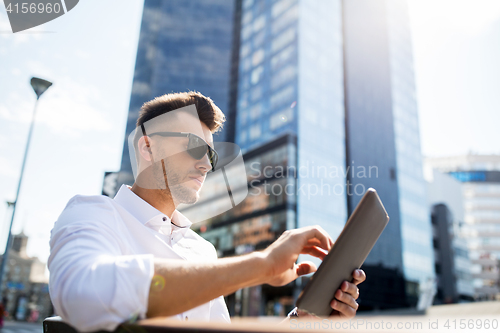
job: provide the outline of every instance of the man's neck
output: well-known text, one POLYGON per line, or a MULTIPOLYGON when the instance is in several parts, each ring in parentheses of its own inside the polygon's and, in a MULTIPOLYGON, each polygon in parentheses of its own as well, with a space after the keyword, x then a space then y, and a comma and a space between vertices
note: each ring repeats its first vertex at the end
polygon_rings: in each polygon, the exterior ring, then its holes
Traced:
POLYGON ((171 218, 176 208, 173 201, 171 197, 167 197, 163 191, 158 189, 145 189, 140 187, 134 183, 131 189, 134 193, 152 206, 164 214, 171 218))

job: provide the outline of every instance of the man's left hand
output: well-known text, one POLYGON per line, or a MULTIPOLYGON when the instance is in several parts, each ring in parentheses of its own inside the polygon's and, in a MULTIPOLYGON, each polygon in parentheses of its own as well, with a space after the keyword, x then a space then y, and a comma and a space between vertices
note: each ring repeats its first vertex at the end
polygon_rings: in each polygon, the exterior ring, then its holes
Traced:
MULTIPOLYGON (((356 287, 366 279, 366 275, 363 270, 357 269, 352 274, 353 278, 353 282, 344 281, 339 289, 335 292, 335 297, 330 304, 333 310, 331 314, 332 317, 336 317, 348 319, 354 317, 359 306, 356 301, 359 296, 359 289, 356 287)), ((311 316, 299 310, 298 312, 299 317, 304 317, 311 316)))
POLYGON ((359 290, 356 286, 366 280, 366 275, 363 270, 357 269, 352 273, 353 279, 353 283, 344 281, 339 289, 335 292, 335 297, 330 304, 333 310, 331 316, 350 319, 354 317, 359 306, 356 301, 359 296, 359 290))

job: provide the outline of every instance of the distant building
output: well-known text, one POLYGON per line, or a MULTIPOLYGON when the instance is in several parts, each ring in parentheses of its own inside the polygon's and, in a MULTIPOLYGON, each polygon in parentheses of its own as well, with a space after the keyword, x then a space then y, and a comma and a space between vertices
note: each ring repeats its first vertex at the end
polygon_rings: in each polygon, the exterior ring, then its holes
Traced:
POLYGON ((108 196, 112 198, 115 196, 118 191, 119 190, 118 185, 119 172, 105 172, 103 180, 102 195, 108 196))
MULTIPOLYGON (((10 318, 18 320, 28 320, 28 318, 36 316, 40 321, 53 314, 53 308, 50 299, 48 289, 48 279, 45 273, 45 263, 40 262, 37 257, 31 258, 26 253, 26 249, 28 237, 23 233, 13 236, 12 248, 9 254, 4 281, 2 298, 6 296, 7 302, 6 310, 9 314, 10 318)), ((3 254, 1 258, 3 261, 3 254)))
POLYGON ((418 282, 407 281, 401 271, 396 268, 388 268, 382 264, 376 265, 365 264, 362 267, 368 277, 366 281, 362 283, 364 289, 360 293, 360 298, 358 299, 359 307, 358 311, 373 310, 386 310, 391 309, 415 307, 419 299, 420 290, 418 282))
POLYGON ((500 171, 500 155, 476 155, 470 154, 468 155, 426 159, 427 169, 433 168, 448 174, 462 183, 463 191, 462 197, 464 208, 464 214, 463 223, 459 229, 460 234, 466 241, 472 264, 471 268, 473 277, 474 297, 479 300, 485 300, 500 299, 500 171))
POLYGON ((461 235, 461 228, 464 224, 462 184, 450 175, 444 174, 434 169, 428 180, 427 186, 428 200, 431 211, 431 219, 433 227, 433 243, 435 259, 435 268, 437 279, 437 293, 435 297, 434 304, 454 303, 474 300, 474 290, 472 282, 471 263, 466 241, 461 235))

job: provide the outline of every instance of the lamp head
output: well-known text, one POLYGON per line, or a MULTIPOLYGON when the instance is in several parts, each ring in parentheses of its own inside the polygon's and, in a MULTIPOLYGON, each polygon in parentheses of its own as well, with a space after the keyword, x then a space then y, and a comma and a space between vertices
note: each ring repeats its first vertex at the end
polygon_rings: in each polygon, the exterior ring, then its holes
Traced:
POLYGON ((36 77, 33 77, 30 82, 37 96, 37 100, 52 84, 52 83, 46 80, 41 79, 36 77))

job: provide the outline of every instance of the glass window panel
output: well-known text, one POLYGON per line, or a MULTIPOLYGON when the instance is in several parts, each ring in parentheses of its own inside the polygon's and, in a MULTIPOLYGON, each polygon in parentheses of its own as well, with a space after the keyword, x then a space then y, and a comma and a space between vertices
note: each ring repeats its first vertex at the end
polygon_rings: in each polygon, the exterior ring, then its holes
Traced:
POLYGON ((288 44, 295 40, 296 34, 296 32, 295 27, 290 27, 290 28, 286 30, 279 35, 272 41, 271 45, 271 49, 273 53, 279 50, 288 44))
POLYGON ((257 84, 261 79, 264 73, 264 68, 261 64, 261 66, 259 66, 252 71, 251 78, 251 83, 253 84, 257 84))
POLYGON ((259 31, 264 27, 266 22, 266 18, 264 14, 263 14, 258 17, 258 18, 254 20, 253 25, 253 29, 254 33, 259 31))
POLYGON ((294 5, 295 1, 287 0, 282 0, 275 2, 275 3, 272 8, 271 11, 273 18, 278 16, 279 15, 289 8, 290 6, 294 5))
POLYGON ((293 55, 295 50, 295 45, 290 45, 282 50, 274 56, 271 59, 271 69, 274 69, 273 70, 277 68, 288 61, 293 55))
POLYGON ((274 90, 287 83, 289 83, 296 78, 296 71, 297 69, 295 64, 291 64, 283 68, 276 74, 272 76, 271 83, 271 89, 274 90))
POLYGON ((264 59, 264 50, 261 48, 254 52, 254 53, 252 57, 252 65, 255 66, 259 65, 264 59))
POLYGON ((251 140, 254 140, 260 137, 261 135, 261 124, 259 123, 254 125, 250 128, 250 131, 249 135, 251 140))
POLYGON ((289 9, 286 13, 273 22, 272 27, 272 33, 275 34, 281 30, 286 26, 291 23, 297 20, 298 16, 298 6, 294 6, 294 7, 289 9))
POLYGON ((290 104, 293 102, 294 92, 294 87, 290 85, 273 94, 270 101, 271 103, 271 108, 274 108, 281 105, 285 104, 290 104))

